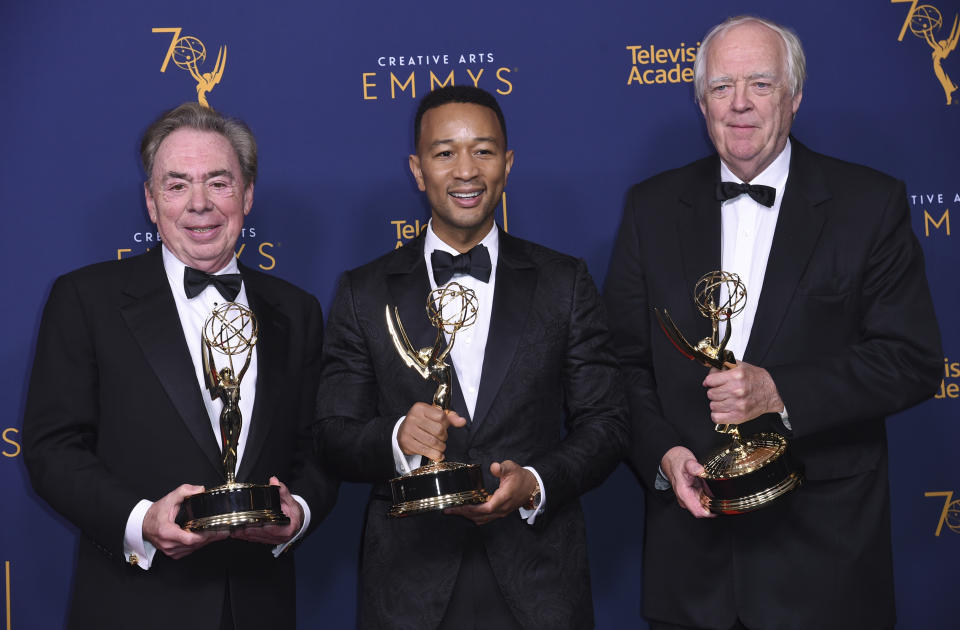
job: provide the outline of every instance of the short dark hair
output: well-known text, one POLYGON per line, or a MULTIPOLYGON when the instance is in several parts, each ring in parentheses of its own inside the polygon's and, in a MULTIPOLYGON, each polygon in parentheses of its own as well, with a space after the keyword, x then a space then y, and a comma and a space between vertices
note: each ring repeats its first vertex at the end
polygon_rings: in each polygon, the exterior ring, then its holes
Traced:
POLYGON ((417 109, 414 124, 414 147, 418 147, 421 134, 421 125, 424 114, 430 110, 451 103, 469 103, 479 105, 491 109, 496 115, 502 131, 505 145, 507 141, 507 133, 504 115, 495 97, 485 90, 472 86, 460 86, 452 85, 435 89, 423 96, 417 109))
POLYGON ((257 174, 257 144, 252 132, 243 121, 227 116, 196 102, 188 102, 164 113, 146 129, 141 142, 140 153, 142 163, 148 182, 152 176, 153 165, 158 150, 164 139, 178 129, 186 128, 217 133, 226 138, 233 148, 237 156, 245 186, 255 182, 257 174))

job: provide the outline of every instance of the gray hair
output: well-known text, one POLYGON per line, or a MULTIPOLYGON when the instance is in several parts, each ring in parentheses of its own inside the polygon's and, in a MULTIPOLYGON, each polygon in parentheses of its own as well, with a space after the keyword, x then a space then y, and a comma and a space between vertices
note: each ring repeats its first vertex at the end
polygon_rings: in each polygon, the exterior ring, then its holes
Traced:
POLYGON ((742 15, 729 18, 712 28, 704 37, 694 62, 694 80, 697 103, 702 102, 706 89, 706 62, 712 42, 732 28, 747 23, 757 23, 767 27, 779 35, 785 46, 786 52, 786 71, 792 98, 801 92, 806 78, 806 66, 805 55, 800 40, 793 30, 766 19, 748 15, 742 15))
POLYGON ((164 113, 148 127, 143 136, 140 148, 140 157, 148 182, 152 176, 154 162, 158 150, 164 139, 178 129, 185 128, 216 133, 226 138, 233 148, 237 156, 245 186, 255 182, 257 174, 257 144, 252 132, 244 122, 238 119, 228 117, 210 108, 190 101, 164 113))

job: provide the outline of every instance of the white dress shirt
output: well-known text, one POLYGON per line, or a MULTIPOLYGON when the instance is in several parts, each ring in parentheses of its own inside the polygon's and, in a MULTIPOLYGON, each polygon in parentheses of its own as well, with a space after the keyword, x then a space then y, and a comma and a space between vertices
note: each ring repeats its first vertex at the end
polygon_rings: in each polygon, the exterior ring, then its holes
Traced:
MULTIPOLYGON (((719 330, 720 340, 724 336, 727 324, 732 326, 730 341, 727 346, 738 361, 742 359, 748 343, 761 293, 767 265, 781 205, 789 173, 791 145, 788 137, 786 146, 772 163, 750 182, 742 182, 721 159, 721 181, 771 186, 776 192, 774 204, 769 208, 759 203, 745 193, 721 203, 721 270, 738 275, 746 288, 746 303, 741 313, 727 322, 721 322, 719 330)), ((655 488, 661 490, 670 489, 670 484, 660 468, 655 483, 655 488)), ((787 429, 791 428, 785 407, 780 413, 781 420, 787 429)), ((728 294, 724 285, 718 298, 720 304, 726 301, 728 294)))
MULTIPOLYGON (((219 397, 211 399, 204 376, 201 349, 201 337, 203 325, 215 308, 226 301, 214 286, 209 285, 199 294, 193 298, 187 298, 183 280, 186 265, 163 246, 162 251, 163 264, 172 292, 185 338, 195 369, 195 373, 210 420, 213 433, 222 451, 220 416, 223 404, 219 397)), ((131 561, 131 555, 136 555, 136 564, 146 570, 150 568, 156 548, 142 536, 143 519, 153 502, 145 499, 139 502, 131 512, 126 525, 124 539, 124 552, 127 562, 131 561)), ((248 368, 240 384, 240 412, 243 419, 237 447, 237 468, 242 460, 249 431, 255 397, 258 365, 256 347, 253 348, 248 368)), ((301 497, 293 495, 304 510, 304 521, 299 531, 290 541, 274 548, 274 555, 278 555, 304 532, 310 521, 310 509, 301 497)), ((227 265, 213 275, 239 273, 236 259, 232 257, 227 265)), ((239 304, 249 306, 244 283, 234 301, 239 304)), ((240 356, 239 370, 246 356, 240 356)))
MULTIPOLYGON (((495 223, 491 230, 479 243, 487 248, 491 263, 491 275, 487 283, 465 274, 457 274, 450 280, 473 290, 477 297, 478 309, 476 321, 473 325, 464 328, 456 334, 455 341, 449 355, 471 419, 475 411, 492 311, 499 249, 499 232, 495 223)), ((425 235, 424 254, 431 290, 435 290, 437 286, 432 269, 431 257, 433 250, 441 250, 457 256, 461 253, 445 243, 433 232, 431 221, 425 235)), ((397 472, 404 475, 419 466, 422 459, 421 455, 406 455, 399 447, 397 436, 405 415, 394 426, 392 440, 395 465, 397 472)), ((538 473, 530 466, 525 468, 533 473, 541 489, 541 502, 535 511, 520 507, 520 516, 533 524, 546 505, 546 489, 538 473)))

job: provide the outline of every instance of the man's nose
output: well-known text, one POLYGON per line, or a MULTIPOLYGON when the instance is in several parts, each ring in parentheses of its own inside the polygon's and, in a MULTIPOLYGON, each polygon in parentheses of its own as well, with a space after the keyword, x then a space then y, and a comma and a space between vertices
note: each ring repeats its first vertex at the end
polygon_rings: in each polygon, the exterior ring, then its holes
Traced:
POLYGON ((190 210, 197 212, 201 212, 210 209, 211 205, 209 196, 205 185, 193 185, 191 188, 189 203, 190 201, 190 210))
POLYGON ((467 180, 474 178, 477 174, 478 170, 476 162, 473 155, 468 152, 460 152, 457 157, 454 166, 454 174, 457 178, 467 180))
POLYGON ((748 87, 746 81, 739 81, 734 84, 734 90, 731 102, 731 108, 737 111, 744 111, 750 109, 752 104, 748 87))

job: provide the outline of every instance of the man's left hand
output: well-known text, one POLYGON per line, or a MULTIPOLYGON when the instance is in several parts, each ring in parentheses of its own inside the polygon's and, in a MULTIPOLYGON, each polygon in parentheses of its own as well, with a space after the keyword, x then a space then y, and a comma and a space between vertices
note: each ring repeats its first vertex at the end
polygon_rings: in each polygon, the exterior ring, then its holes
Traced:
POLYGON ((500 479, 499 487, 487 501, 481 504, 456 507, 444 510, 444 514, 459 515, 472 520, 476 525, 481 525, 508 515, 517 513, 518 508, 526 504, 536 487, 536 477, 528 470, 510 460, 506 460, 502 463, 494 462, 490 465, 491 474, 500 479))
POLYGON ((288 542, 299 530, 303 521, 303 510, 299 503, 295 500, 286 485, 281 482, 275 476, 270 478, 269 485, 278 486, 281 502, 281 510, 291 521, 286 525, 278 525, 270 524, 260 527, 251 527, 239 528, 231 533, 231 537, 253 542, 274 545, 278 545, 288 542))
POLYGON ((765 369, 740 361, 735 367, 727 370, 719 370, 713 367, 703 382, 703 386, 708 388, 707 396, 710 401, 711 419, 715 424, 738 424, 754 419, 765 413, 780 413, 784 408, 784 404, 770 375, 765 369))

